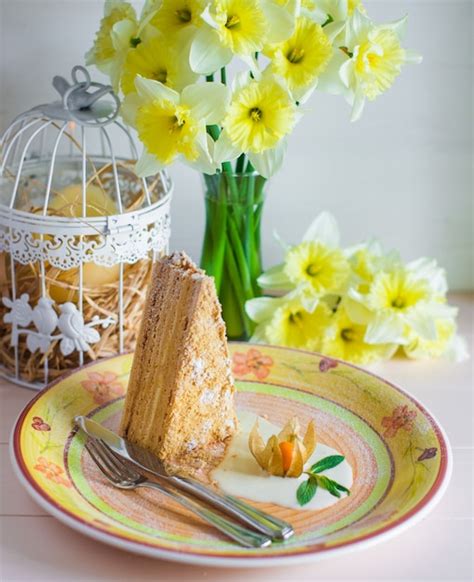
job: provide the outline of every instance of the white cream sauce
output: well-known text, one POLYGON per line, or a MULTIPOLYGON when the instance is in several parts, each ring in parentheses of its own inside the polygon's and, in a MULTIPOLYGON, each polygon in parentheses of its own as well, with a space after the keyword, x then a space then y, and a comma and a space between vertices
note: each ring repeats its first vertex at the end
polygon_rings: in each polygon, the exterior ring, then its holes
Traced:
MULTIPOLYGON (((296 491, 300 483, 307 479, 307 475, 303 474, 298 478, 285 478, 270 475, 257 464, 248 447, 248 436, 258 417, 250 412, 240 411, 238 415, 239 423, 239 431, 234 437, 221 464, 210 475, 223 491, 232 495, 244 497, 252 501, 268 502, 295 509, 310 510, 323 509, 336 503, 338 499, 322 488, 318 488, 316 493, 312 500, 303 507, 298 504, 296 497, 296 491)), ((351 467, 345 459, 341 464, 322 473, 350 490, 353 480, 353 475, 351 467)), ((331 447, 318 443, 313 453, 305 465, 305 469, 324 457, 341 453, 331 447)), ((265 442, 274 434, 278 434, 281 429, 259 416, 259 424, 260 432, 265 442)))

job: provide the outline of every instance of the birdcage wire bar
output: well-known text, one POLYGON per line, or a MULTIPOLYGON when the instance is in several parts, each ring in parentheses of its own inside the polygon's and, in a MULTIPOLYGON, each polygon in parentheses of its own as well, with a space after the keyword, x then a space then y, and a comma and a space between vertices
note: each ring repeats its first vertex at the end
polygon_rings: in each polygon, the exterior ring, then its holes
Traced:
POLYGON ((96 83, 80 81, 73 75, 73 84, 65 88, 62 105, 58 102, 37 107, 14 119, 0 139, 0 271, 9 281, 2 281, 2 334, 7 329, 10 340, 8 351, 2 343, 0 374, 24 386, 40 389, 58 375, 58 360, 67 367, 84 364, 87 359, 101 357, 102 351, 121 353, 130 348, 136 333, 130 325, 131 314, 137 318, 137 300, 130 300, 134 292, 141 301, 145 292, 132 288, 130 281, 137 279, 143 285, 152 259, 168 250, 170 227, 169 213, 172 185, 165 172, 151 178, 138 178, 133 172, 133 161, 137 159, 137 151, 131 131, 115 118, 118 112, 102 107, 85 114, 86 109, 68 110, 76 98, 89 98, 88 88, 96 88, 101 97, 111 91, 96 83), (117 278, 105 284, 108 304, 100 305, 94 292, 103 290, 100 284, 85 278, 85 269, 92 265, 97 269, 117 271, 117 278), (69 187, 78 192, 65 215, 56 210, 56 201, 61 195, 65 198, 69 187), (118 155, 114 149, 116 143, 126 145, 128 156, 118 155), (98 191, 103 198, 107 213, 93 197, 98 191), (31 291, 26 284, 33 277, 38 288, 31 291), (71 285, 64 275, 73 273, 71 285), (28 354, 28 368, 23 364, 28 354))

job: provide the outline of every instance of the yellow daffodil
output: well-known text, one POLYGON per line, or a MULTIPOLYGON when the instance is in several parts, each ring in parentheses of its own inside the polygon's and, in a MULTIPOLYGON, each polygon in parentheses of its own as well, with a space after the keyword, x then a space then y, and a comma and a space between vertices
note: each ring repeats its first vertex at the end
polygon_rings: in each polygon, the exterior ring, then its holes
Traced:
POLYGON ((429 341, 438 339, 435 323, 437 319, 448 319, 455 316, 456 311, 445 303, 444 296, 446 288, 445 272, 432 261, 421 259, 405 266, 398 260, 394 260, 393 265, 375 275, 367 293, 362 293, 353 288, 349 289, 347 309, 353 320, 367 325, 365 340, 369 343, 396 343, 406 346, 413 335, 429 341))
POLYGON ((327 66, 333 51, 330 39, 325 33, 323 27, 306 17, 298 17, 295 30, 292 36, 280 44, 267 47, 265 54, 271 58, 270 68, 273 73, 283 78, 287 84, 292 94, 296 100, 300 100, 307 91, 316 84, 318 78, 327 66))
POLYGON ((356 9, 360 11, 362 14, 366 14, 366 9, 361 0, 348 0, 348 12, 349 16, 353 14, 356 9))
POLYGON ((234 54, 251 59, 255 53, 261 50, 265 42, 268 26, 260 0, 214 0, 208 7, 202 16, 206 23, 196 34, 192 43, 190 55, 191 68, 197 73, 209 75, 228 64, 232 59, 234 54))
POLYGON ((326 355, 348 361, 358 364, 365 365, 384 359, 390 358, 395 352, 397 348, 397 344, 370 344, 365 341, 366 326, 354 323, 349 317, 342 303, 337 309, 336 313, 332 316, 331 321, 324 333, 321 347, 321 351, 326 355))
POLYGON ((330 324, 331 311, 325 302, 321 302, 307 294, 300 292, 293 292, 283 297, 278 298, 260 297, 246 302, 246 309, 250 318, 257 323, 252 340, 257 342, 316 350, 320 348, 320 342, 326 327, 330 324))
POLYGON ((292 130, 296 121, 296 107, 287 89, 270 75, 264 75, 259 81, 249 79, 234 91, 231 103, 223 122, 223 129, 215 147, 215 158, 217 163, 235 159, 244 151, 256 170, 265 177, 269 177, 275 173, 281 165, 285 149, 285 143, 284 139, 292 130))
POLYGON ((380 26, 375 24, 359 10, 355 10, 348 22, 346 30, 346 38, 345 51, 349 57, 340 68, 340 77, 348 92, 348 97, 353 107, 352 114, 352 121, 357 120, 362 113, 366 99, 373 100, 391 87, 396 78, 400 74, 402 65, 406 63, 421 63, 421 56, 406 50, 400 45, 406 22, 406 18, 396 22, 380 26))
POLYGON ((137 175, 146 176, 155 173, 178 158, 206 173, 212 174, 217 170, 212 158, 212 139, 206 134, 206 125, 220 123, 227 107, 230 97, 227 87, 219 83, 198 83, 186 86, 180 94, 159 82, 137 76, 135 83, 137 93, 130 93, 124 101, 123 112, 125 120, 136 128, 140 139, 144 146, 144 152, 136 166, 137 175))
POLYGON ((328 247, 321 242, 311 241, 306 241, 293 248, 287 253, 284 270, 291 283, 296 286, 301 285, 309 286, 317 294, 341 293, 350 274, 349 264, 342 251, 328 247))
POLYGON ((326 294, 337 293, 344 290, 349 281, 350 270, 349 263, 343 252, 339 248, 339 232, 334 216, 324 211, 313 221, 303 236, 303 241, 298 245, 287 248, 286 256, 284 262, 270 269, 258 278, 259 285, 264 289, 281 292, 293 289, 305 290, 316 297, 326 294))
POLYGON ((278 435, 272 435, 265 443, 259 431, 258 419, 249 435, 249 449, 260 467, 274 476, 295 478, 300 476, 304 469, 304 465, 316 448, 316 437, 314 421, 309 421, 304 438, 301 434, 299 420, 295 417, 288 421, 278 435))
POLYGON ((87 65, 96 65, 98 69, 110 76, 114 89, 118 88, 123 61, 129 49, 137 42, 138 22, 134 8, 129 3, 118 0, 107 0, 104 6, 104 15, 92 47, 85 56, 87 65))
POLYGON ((85 56, 87 65, 95 65, 100 70, 109 76, 114 90, 118 92, 124 62, 129 52, 136 48, 143 40, 142 36, 155 11, 156 2, 148 2, 144 7, 139 20, 133 7, 127 2, 120 0, 106 0, 104 7, 104 16, 101 21, 93 46, 85 56))
POLYGON ((187 36, 195 32, 197 27, 201 26, 202 22, 201 16, 208 2, 205 0, 163 0, 158 10, 152 19, 151 24, 160 30, 165 35, 172 38, 176 36, 187 36))
POLYGON ((367 293, 376 274, 398 261, 400 261, 398 253, 391 251, 385 254, 378 240, 370 240, 368 242, 346 249, 345 254, 349 261, 352 273, 352 285, 361 293, 367 293))
POLYGON ((418 359, 425 359, 444 358, 451 361, 462 361, 468 357, 468 352, 465 340, 456 334, 456 324, 454 319, 443 319, 437 320, 435 324, 437 336, 435 340, 426 340, 420 337, 413 336, 408 344, 404 346, 404 352, 409 358, 418 359))
POLYGON ((125 95, 135 91, 135 79, 137 75, 147 78, 156 80, 173 89, 180 91, 186 86, 196 81, 198 76, 190 70, 188 59, 188 52, 185 45, 180 47, 171 45, 164 36, 156 30, 152 34, 150 30, 148 36, 135 50, 129 51, 124 63, 121 82, 122 90, 125 95))
POLYGON ((323 303, 319 303, 313 312, 306 311, 302 305, 297 301, 291 301, 276 310, 271 319, 265 327, 265 335, 269 343, 277 345, 315 350, 320 349, 320 343, 326 329, 329 324, 331 312, 327 306, 323 303))

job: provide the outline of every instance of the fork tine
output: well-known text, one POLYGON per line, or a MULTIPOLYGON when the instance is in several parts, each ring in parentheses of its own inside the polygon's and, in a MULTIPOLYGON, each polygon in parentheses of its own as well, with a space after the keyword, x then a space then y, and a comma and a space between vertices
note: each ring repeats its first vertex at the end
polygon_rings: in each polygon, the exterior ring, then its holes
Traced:
POLYGON ((101 457, 98 453, 96 448, 93 442, 90 438, 86 445, 85 444, 86 449, 97 466, 107 479, 115 483, 117 480, 116 474, 111 472, 105 464, 101 457))
POLYGON ((123 479, 136 480, 140 478, 141 476, 137 471, 132 468, 129 464, 114 453, 107 444, 100 440, 96 440, 95 443, 96 449, 102 453, 102 454, 109 462, 120 475, 123 479))

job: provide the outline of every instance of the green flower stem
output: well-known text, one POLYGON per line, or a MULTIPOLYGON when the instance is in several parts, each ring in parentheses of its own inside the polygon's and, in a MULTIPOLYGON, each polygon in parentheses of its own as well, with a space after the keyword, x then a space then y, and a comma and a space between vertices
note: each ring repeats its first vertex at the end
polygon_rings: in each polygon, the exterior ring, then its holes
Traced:
POLYGON ((226 70, 225 66, 221 68, 220 72, 221 78, 221 82, 225 85, 227 84, 226 71, 226 70))
POLYGON ((224 292, 221 296, 222 301, 223 313, 227 326, 227 330, 229 337, 238 338, 250 335, 248 323, 248 319, 244 313, 235 309, 236 301, 238 305, 243 305, 242 300, 246 296, 240 279, 240 275, 231 246, 227 244, 226 249, 226 261, 227 273, 233 285, 226 285, 224 292))
MULTIPOLYGON (((256 280, 261 272, 260 245, 260 235, 259 228, 263 202, 263 188, 265 181, 261 176, 256 175, 253 168, 243 157, 239 164, 245 163, 245 172, 234 173, 229 162, 222 165, 222 173, 204 177, 206 189, 206 229, 203 243, 201 264, 215 279, 229 338, 234 339, 248 339, 252 332, 254 325, 245 312, 245 302, 261 293, 256 280)), ((213 137, 219 132, 219 128, 212 126, 207 129, 213 137)))
POLYGON ((242 153, 238 158, 236 164, 236 170, 235 168, 236 173, 242 173, 244 169, 246 157, 244 153, 242 153))

